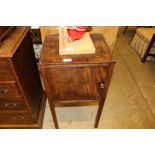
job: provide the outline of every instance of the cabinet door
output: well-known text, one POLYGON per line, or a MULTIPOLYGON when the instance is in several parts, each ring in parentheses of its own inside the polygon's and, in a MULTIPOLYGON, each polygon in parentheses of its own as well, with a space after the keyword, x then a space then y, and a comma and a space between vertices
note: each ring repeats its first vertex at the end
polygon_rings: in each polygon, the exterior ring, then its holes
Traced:
POLYGON ((50 88, 52 100, 56 101, 79 100, 95 100, 99 99, 100 95, 101 88, 99 87, 102 87, 102 91, 105 83, 106 85, 107 73, 107 67, 100 66, 98 67, 79 67, 51 68, 46 69, 46 74, 48 83, 50 88))

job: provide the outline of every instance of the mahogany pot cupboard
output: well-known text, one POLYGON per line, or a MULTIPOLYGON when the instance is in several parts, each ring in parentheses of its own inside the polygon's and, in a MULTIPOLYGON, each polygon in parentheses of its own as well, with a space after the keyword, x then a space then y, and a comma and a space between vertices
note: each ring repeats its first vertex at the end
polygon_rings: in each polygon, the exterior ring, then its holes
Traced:
POLYGON ((55 128, 59 128, 55 110, 55 107, 60 105, 69 106, 77 105, 77 106, 81 105, 85 105, 85 103, 96 102, 98 103, 98 109, 94 126, 97 129, 102 111, 109 86, 113 71, 114 65, 115 65, 115 61, 111 54, 110 55, 110 50, 105 41, 104 37, 100 34, 91 34, 91 37, 96 50, 95 54, 68 55, 59 55, 59 39, 58 35, 47 35, 45 39, 41 55, 40 62, 41 73, 47 94, 48 99, 50 106, 51 112, 53 117, 55 128))

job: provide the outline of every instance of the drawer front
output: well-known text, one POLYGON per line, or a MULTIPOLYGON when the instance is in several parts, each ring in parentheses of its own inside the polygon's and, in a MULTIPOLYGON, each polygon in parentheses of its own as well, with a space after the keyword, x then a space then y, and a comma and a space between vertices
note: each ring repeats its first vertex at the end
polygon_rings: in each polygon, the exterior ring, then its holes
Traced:
POLYGON ((34 122, 34 121, 31 116, 30 113, 8 113, 10 112, 2 113, 1 111, 0 116, 0 124, 19 124, 30 123, 34 122))
POLYGON ((4 61, 0 60, 0 81, 10 81, 14 80, 14 77, 9 66, 8 62, 6 61, 4 61))
POLYGON ((0 110, 27 110, 27 108, 23 100, 21 98, 21 101, 16 100, 18 101, 15 100, 13 101, 1 101, 0 99, 0 110))
POLYGON ((79 67, 53 68, 49 68, 49 66, 46 70, 46 75, 48 83, 49 86, 52 94, 51 95, 52 99, 56 101, 75 100, 96 100, 100 98, 100 95, 101 89, 103 90, 106 83, 107 73, 107 67, 99 66, 95 67, 79 67))
POLYGON ((21 94, 18 89, 15 81, 11 82, 0 82, 0 100, 3 99, 16 98, 21 97, 21 94))

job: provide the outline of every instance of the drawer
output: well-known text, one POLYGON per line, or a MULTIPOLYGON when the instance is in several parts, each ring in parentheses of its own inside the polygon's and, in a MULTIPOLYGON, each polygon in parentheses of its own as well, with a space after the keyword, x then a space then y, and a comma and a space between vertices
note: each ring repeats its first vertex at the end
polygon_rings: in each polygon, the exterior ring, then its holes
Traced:
POLYGON ((0 81, 10 81, 14 80, 14 77, 12 73, 9 65, 7 61, 0 60, 0 81))
POLYGON ((0 102, 1 100, 1 99, 5 99, 16 98, 21 97, 21 94, 18 89, 15 81, 11 82, 0 82, 0 102))
POLYGON ((34 120, 33 120, 30 114, 31 113, 26 112, 28 113, 16 113, 4 112, 0 112, 0 124, 17 124, 28 123, 32 123, 36 121, 34 120))
POLYGON ((0 101, 0 110, 9 110, 7 111, 12 110, 27 110, 27 108, 23 100, 21 98, 18 102, 18 98, 17 100, 11 101, 0 101))
POLYGON ((48 68, 46 68, 46 76, 51 94, 52 99, 55 101, 77 100, 98 100, 100 97, 101 90, 104 90, 104 88, 106 84, 108 72, 108 68, 103 66, 83 67, 74 67, 70 66, 68 67, 66 66, 54 68, 48 66, 48 68))

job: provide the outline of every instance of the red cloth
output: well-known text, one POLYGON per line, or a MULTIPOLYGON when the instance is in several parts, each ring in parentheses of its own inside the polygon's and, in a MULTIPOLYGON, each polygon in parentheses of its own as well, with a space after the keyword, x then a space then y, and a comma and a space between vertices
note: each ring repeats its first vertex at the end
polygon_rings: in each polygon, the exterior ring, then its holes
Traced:
POLYGON ((67 29, 68 35, 70 38, 70 39, 74 41, 74 40, 78 40, 82 38, 87 29, 87 26, 68 26, 67 29))

